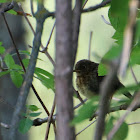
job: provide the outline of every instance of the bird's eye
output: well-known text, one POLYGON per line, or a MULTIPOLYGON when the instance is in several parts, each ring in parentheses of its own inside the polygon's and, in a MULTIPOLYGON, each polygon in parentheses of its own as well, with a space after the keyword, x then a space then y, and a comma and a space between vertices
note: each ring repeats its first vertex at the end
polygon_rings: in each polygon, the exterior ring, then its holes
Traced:
POLYGON ((86 69, 86 67, 87 66, 83 65, 82 64, 81 69, 86 69))

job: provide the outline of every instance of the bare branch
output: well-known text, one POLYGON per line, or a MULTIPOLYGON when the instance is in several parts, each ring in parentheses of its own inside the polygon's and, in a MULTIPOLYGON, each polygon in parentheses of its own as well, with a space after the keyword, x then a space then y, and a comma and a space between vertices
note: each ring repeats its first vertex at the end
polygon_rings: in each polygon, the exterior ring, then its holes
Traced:
MULTIPOLYGON (((19 5, 21 9, 23 12, 23 14, 25 18, 31 29, 34 35, 35 35, 35 32, 29 20, 22 7, 21 4, 19 5)), ((45 54, 53 65, 55 68, 55 62, 54 61, 48 52, 46 50, 45 54)), ((45 13, 45 19, 49 17, 47 16, 46 16, 48 13, 47 12, 45 13)), ((44 49, 44 47, 41 42, 41 48, 44 49)))
POLYGON ((33 0, 30 0, 31 10, 32 15, 35 16, 34 13, 33 0))
POLYGON ((132 123, 127 124, 130 125, 140 124, 140 122, 134 122, 132 123))
POLYGON ((137 0, 131 0, 129 4, 129 14, 128 21, 127 25, 125 29, 124 36, 123 49, 120 62, 119 73, 122 76, 124 76, 126 72, 126 70, 129 60, 131 49, 133 43, 134 35, 134 29, 136 21, 137 11, 139 10, 137 10, 139 6, 139 1, 137 0))
POLYGON ((98 120, 95 120, 87 126, 76 134, 77 137, 79 134, 80 134, 90 126, 98 120))
POLYGON ((55 95, 54 100, 51 111, 50 116, 48 118, 48 123, 47 127, 46 132, 45 140, 48 140, 48 137, 51 123, 53 123, 55 135, 56 135, 56 128, 55 123, 56 122, 52 121, 53 115, 55 108, 56 102, 55 104, 56 100, 56 96, 55 95))
POLYGON ((0 13, 4 13, 14 8, 14 3, 13 0, 10 4, 10 2, 4 3, 0 3, 0 13))
POLYGON ((118 61, 115 65, 115 62, 111 64, 113 64, 113 65, 110 70, 108 74, 103 81, 101 86, 100 89, 100 96, 101 94, 99 105, 99 114, 96 127, 95 135, 94 139, 97 140, 101 140, 103 135, 105 124, 105 118, 107 113, 108 113, 110 101, 112 96, 113 91, 114 92, 112 88, 110 88, 114 85, 112 84, 115 84, 115 81, 113 81, 117 73, 118 61))
POLYGON ((0 122, 0 126, 6 128, 6 129, 10 129, 10 126, 9 125, 2 122, 0 122))
POLYGON ((140 84, 139 83, 137 79, 133 70, 131 66, 130 67, 131 72, 136 84, 140 84))
MULTIPOLYGON (((20 91, 16 106, 16 108, 13 115, 11 123, 11 128, 9 134, 9 140, 15 140, 16 132, 17 125, 19 121, 19 116, 22 108, 25 104, 29 91, 30 88, 32 83, 34 71, 36 63, 36 61, 38 54, 39 49, 41 42, 41 37, 43 28, 43 24, 45 20, 44 16, 42 15, 41 14, 42 18, 40 19, 41 18, 36 18, 37 22, 36 31, 33 43, 33 47, 34 46, 32 50, 30 61, 25 77, 25 79, 20 91)), ((42 10, 44 8, 42 4, 40 3, 38 3, 38 15, 40 12, 39 10, 42 10)))
POLYGON ((84 102, 78 91, 77 92, 73 86, 73 88, 74 92, 79 100, 80 100, 81 103, 84 104, 84 102))
POLYGON ((80 0, 76 0, 76 4, 74 9, 73 12, 73 27, 72 31, 73 29, 72 35, 72 39, 73 53, 73 64, 75 61, 76 55, 78 44, 78 39, 80 27, 81 15, 82 5, 82 1, 80 0))
POLYGON ((88 60, 90 60, 91 47, 91 44, 93 32, 92 30, 90 33, 89 45, 88 56, 88 60))
POLYGON ((82 12, 83 13, 91 12, 103 7, 104 7, 111 2, 111 0, 108 0, 104 1, 97 5, 86 9, 83 9, 82 12))
POLYGON ((51 31, 48 41, 46 47, 40 52, 44 52, 43 53, 47 51, 48 47, 49 44, 54 30, 56 23, 57 22, 55 22, 51 31))
POLYGON ((106 24, 111 26, 111 23, 107 21, 103 15, 101 15, 101 16, 103 20, 105 24, 106 22, 106 24))

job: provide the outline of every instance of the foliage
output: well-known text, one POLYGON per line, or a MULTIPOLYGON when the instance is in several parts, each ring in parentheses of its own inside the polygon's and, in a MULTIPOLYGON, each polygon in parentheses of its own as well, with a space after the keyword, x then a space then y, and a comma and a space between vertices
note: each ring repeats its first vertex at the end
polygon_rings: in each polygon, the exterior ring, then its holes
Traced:
MULTIPOLYGON (((128 132, 129 128, 127 123, 125 122, 124 121, 120 128, 117 132, 113 138, 113 140, 119 140, 117 139, 121 140, 125 140, 128 134, 128 132)), ((106 122, 105 135, 106 137, 110 131, 110 129, 111 131, 115 123, 115 121, 119 119, 119 118, 114 116, 110 116, 108 121, 106 122)))
POLYGON ((91 118, 92 116, 96 111, 97 110, 99 97, 98 96, 91 99, 90 100, 90 101, 82 106, 78 111, 78 113, 76 117, 72 120, 71 125, 76 125, 74 124, 80 123, 87 119, 91 118))
MULTIPOLYGON (((124 32, 127 24, 129 11, 129 0, 112 0, 110 5, 106 5, 110 7, 109 8, 108 15, 112 28, 114 28, 115 32, 112 37, 115 41, 115 42, 109 51, 103 57, 98 69, 98 76, 102 76, 107 75, 108 70, 107 65, 103 63, 105 62, 109 62, 120 58, 123 47, 124 37, 124 32)), ((0 77, 4 76, 5 75, 9 75, 14 85, 18 88, 22 86, 24 79, 24 74, 25 74, 22 67, 14 61, 14 56, 18 54, 9 54, 5 49, 1 41, 0 43, 0 65, 2 69, 0 73, 0 77), (3 66, 4 63, 4 68, 3 66)), ((98 105, 99 97, 93 97, 95 98, 91 99, 78 110, 77 115, 75 115, 75 118, 71 121, 71 125, 76 125, 79 123, 83 122, 88 119, 97 111, 98 105)), ((136 22, 135 33, 134 40, 132 46, 132 50, 130 56, 129 66, 140 65, 140 27, 139 10, 136 22)), ((21 119, 19 126, 19 130, 21 133, 25 133, 30 129, 33 124, 33 120, 30 118, 34 117, 38 117, 41 113, 42 112, 36 112, 40 109, 35 105, 30 105, 28 106, 27 107, 27 113, 23 114, 23 119, 21 119)), ((49 72, 48 71, 38 67, 35 68, 34 76, 38 81, 48 89, 50 89, 54 92, 55 92, 54 83, 54 75, 49 72)), ((118 139, 123 140, 127 138, 129 128, 127 123, 125 122, 124 122, 114 137, 113 140, 117 140, 118 139)), ((110 131, 113 127, 115 123, 119 118, 114 116, 110 116, 109 120, 106 121, 105 136, 107 136, 110 131)), ((20 55, 25 55, 26 58, 22 59, 22 61, 27 71, 30 60, 30 52, 23 50, 19 50, 20 55)), ((118 92, 123 93, 129 91, 137 91, 140 89, 140 85, 138 83, 137 85, 133 84, 135 85, 130 85, 119 90, 118 92)), ((123 104, 130 104, 131 100, 122 99, 122 100, 117 102, 112 102, 111 106, 115 106, 123 104)), ((7 12, 10 14, 15 15, 19 15, 23 16, 23 13, 20 11, 16 11, 12 9, 7 12)), ((7 0, 0 0, 0 4, 1 3, 9 2, 7 0)), ((82 6, 86 1, 87 0, 82 0, 82 6)), ((31 16, 30 14, 26 13, 27 16, 31 16)))
POLYGON ((37 117, 43 112, 35 112, 39 110, 39 108, 35 105, 28 105, 27 108, 27 110, 28 108, 27 113, 25 113, 21 114, 25 117, 24 118, 20 120, 19 127, 19 131, 24 134, 24 133, 28 132, 31 127, 32 127, 33 123, 32 119, 30 118, 33 117, 37 117))

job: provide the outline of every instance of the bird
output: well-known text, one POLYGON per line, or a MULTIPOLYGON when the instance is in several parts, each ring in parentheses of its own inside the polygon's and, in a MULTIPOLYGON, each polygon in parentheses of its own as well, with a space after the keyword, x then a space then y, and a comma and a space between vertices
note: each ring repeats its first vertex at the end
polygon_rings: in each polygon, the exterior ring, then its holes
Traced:
MULTIPOLYGON (((107 76, 98 76, 98 68, 99 64, 86 59, 85 59, 78 61, 75 66, 75 70, 74 68, 73 72, 76 72, 76 83, 78 91, 78 92, 88 98, 91 98, 97 95, 99 95, 100 86, 103 81, 103 79, 107 76)), ((124 86, 119 80, 117 76, 116 76, 112 82, 112 86, 109 88, 113 88, 111 90, 113 93, 120 88, 124 87, 124 86)), ((132 95, 128 92, 129 93, 125 93, 123 94, 129 98, 132 98, 132 95)))

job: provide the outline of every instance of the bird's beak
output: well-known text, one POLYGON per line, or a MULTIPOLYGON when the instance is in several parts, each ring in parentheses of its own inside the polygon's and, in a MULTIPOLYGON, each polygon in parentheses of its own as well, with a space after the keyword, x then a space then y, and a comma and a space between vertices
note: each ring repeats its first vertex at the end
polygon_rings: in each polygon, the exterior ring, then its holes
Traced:
POLYGON ((80 70, 73 70, 73 72, 80 72, 80 70))

